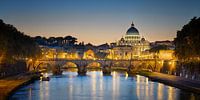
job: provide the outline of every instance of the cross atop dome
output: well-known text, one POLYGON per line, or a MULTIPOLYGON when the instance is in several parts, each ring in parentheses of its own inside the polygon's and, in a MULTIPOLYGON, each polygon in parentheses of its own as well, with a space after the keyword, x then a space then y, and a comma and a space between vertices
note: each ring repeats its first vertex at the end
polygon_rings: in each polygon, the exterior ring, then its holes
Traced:
POLYGON ((132 20, 131 28, 132 27, 134 27, 134 24, 132 20))

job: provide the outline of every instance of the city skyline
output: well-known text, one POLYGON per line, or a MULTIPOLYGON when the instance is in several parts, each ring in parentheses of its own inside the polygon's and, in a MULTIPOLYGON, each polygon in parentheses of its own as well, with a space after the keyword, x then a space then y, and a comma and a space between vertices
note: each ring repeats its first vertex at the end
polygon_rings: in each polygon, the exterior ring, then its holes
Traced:
POLYGON ((48 37, 55 36, 53 37, 71 35, 77 37, 79 42, 83 41, 86 43, 90 43, 98 45, 106 42, 109 43, 114 42, 122 37, 130 26, 133 20, 135 26, 139 31, 140 35, 150 41, 165 40, 173 40, 176 36, 176 32, 182 28, 182 26, 189 22, 192 18, 196 16, 200 16, 200 7, 198 6, 200 3, 198 0, 193 0, 189 1, 183 0, 177 0, 161 1, 155 0, 151 2, 144 0, 125 0, 126 2, 119 0, 103 0, 99 1, 95 0, 62 0, 58 2, 51 0, 45 1, 33 0, 35 1, 21 0, 17 2, 13 2, 12 0, 3 0, 0 5, 0 19, 2 19, 7 23, 14 25, 19 30, 30 36, 43 36, 48 37))

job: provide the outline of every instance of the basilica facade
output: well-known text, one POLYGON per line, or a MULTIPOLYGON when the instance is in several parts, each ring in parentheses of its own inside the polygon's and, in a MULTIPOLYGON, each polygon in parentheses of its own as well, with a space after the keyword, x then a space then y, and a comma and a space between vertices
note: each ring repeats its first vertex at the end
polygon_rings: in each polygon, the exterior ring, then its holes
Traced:
POLYGON ((148 52, 148 51, 150 48, 150 42, 146 40, 142 36, 142 39, 139 33, 138 29, 136 29, 133 23, 132 23, 130 28, 128 29, 126 33, 120 40, 115 43, 116 44, 110 51, 110 57, 116 59, 137 59, 142 58, 140 59, 147 58, 145 59, 151 58, 151 56, 148 52))

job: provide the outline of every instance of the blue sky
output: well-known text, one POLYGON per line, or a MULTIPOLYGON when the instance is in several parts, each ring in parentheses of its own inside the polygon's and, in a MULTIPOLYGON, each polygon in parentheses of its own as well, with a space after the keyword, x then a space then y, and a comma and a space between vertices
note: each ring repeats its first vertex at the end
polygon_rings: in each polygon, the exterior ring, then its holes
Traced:
POLYGON ((141 36, 145 37, 148 41, 165 40, 173 40, 176 35, 176 31, 181 29, 183 25, 189 22, 189 20, 195 16, 200 17, 200 0, 1 0, 0 7, 0 19, 2 19, 7 23, 11 24, 15 26, 21 31, 29 35, 34 36, 38 35, 47 37, 54 36, 62 36, 71 35, 77 37, 79 41, 84 41, 87 43, 100 44, 108 42, 108 43, 113 42, 120 39, 126 32, 130 25, 133 20, 135 26, 139 31, 141 36))

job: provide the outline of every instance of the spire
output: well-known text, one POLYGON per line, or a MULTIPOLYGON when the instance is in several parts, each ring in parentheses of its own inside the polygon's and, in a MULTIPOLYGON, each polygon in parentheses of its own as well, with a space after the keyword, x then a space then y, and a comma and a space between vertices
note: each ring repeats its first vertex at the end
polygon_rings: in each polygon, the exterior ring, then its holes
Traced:
POLYGON ((133 20, 131 26, 132 27, 134 27, 133 20))

